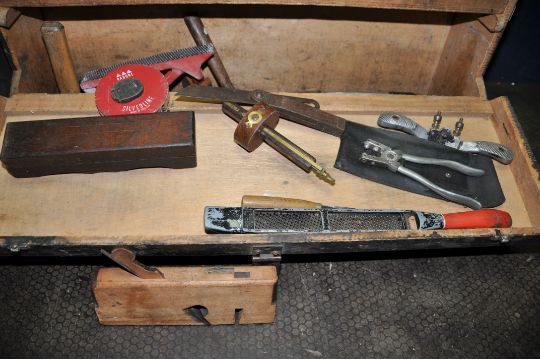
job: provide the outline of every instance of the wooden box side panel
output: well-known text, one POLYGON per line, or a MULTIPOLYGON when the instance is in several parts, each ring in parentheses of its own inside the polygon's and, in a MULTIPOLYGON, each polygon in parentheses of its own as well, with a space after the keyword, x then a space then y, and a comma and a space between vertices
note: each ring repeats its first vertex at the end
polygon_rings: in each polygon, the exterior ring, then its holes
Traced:
MULTIPOLYGON (((432 78, 444 49, 452 18, 449 13, 334 7, 325 7, 267 6, 218 6, 197 6, 197 12, 205 21, 235 87, 248 89, 261 88, 272 91, 315 92, 346 91, 429 93, 432 78)), ((101 7, 43 8, 37 15, 34 9, 25 9, 17 23, 8 31, 10 47, 16 50, 23 72, 19 92, 56 92, 57 88, 40 34, 39 27, 43 20, 60 21, 64 26, 77 74, 80 79, 85 72, 127 60, 194 45, 182 17, 193 12, 193 8, 183 5, 164 5, 149 7, 101 7)), ((207 69, 204 75, 213 78, 207 69)))
POLYGON ((400 1, 388 3, 384 1, 329 3, 323 1, 317 4, 334 6, 294 6, 287 1, 235 2, 184 4, 165 4, 130 7, 68 7, 78 2, 35 2, 34 6, 60 5, 65 7, 25 8, 21 17, 9 31, 10 45, 18 55, 23 71, 20 92, 53 92, 57 90, 47 54, 40 37, 39 27, 44 19, 63 22, 79 79, 88 70, 181 47, 192 46, 193 42, 181 18, 195 12, 204 18, 234 83, 239 88, 263 88, 274 91, 318 92, 337 91, 402 92, 422 94, 483 96, 482 75, 517 0, 483 1, 422 3, 400 1))
POLYGON ((12 81, 11 87, 14 91, 22 93, 29 93, 37 91, 41 92, 54 93, 58 92, 58 89, 50 61, 44 44, 42 40, 40 28, 43 22, 41 9, 32 8, 30 9, 25 9, 22 14, 13 24, 9 29, 2 29, 2 33, 6 39, 8 46, 19 69, 20 76, 12 81))
POLYGON ((243 266, 227 268, 195 267, 171 268, 160 268, 164 275, 165 279, 140 279, 119 268, 108 268, 100 269, 93 289, 97 304, 96 311, 102 324, 113 325, 173 325, 177 324, 200 325, 201 323, 183 310, 196 306, 202 306, 208 310, 206 318, 210 324, 235 324, 235 312, 240 311, 239 323, 271 323, 275 317, 274 290, 277 279, 275 266, 243 266))
POLYGON ((517 0, 509 0, 505 8, 501 13, 487 16, 479 17, 469 14, 455 14, 450 30, 429 90, 428 94, 454 96, 458 95, 486 97, 485 88, 483 81, 483 76, 504 30, 515 8, 517 0))
POLYGON ((515 155, 513 162, 509 165, 512 169, 515 178, 518 183, 520 192, 525 204, 525 208, 529 216, 534 227, 540 227, 540 170, 539 165, 535 160, 533 155, 516 120, 515 115, 507 97, 500 97, 491 101, 494 112, 493 116, 495 124, 495 128, 502 144, 510 148, 515 155))

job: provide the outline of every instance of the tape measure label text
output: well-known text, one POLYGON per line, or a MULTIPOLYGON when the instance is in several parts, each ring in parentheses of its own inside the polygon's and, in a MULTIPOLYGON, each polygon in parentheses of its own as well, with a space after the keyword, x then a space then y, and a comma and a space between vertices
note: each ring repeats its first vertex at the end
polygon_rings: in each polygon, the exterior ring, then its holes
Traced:
POLYGON ((123 80, 129 78, 129 77, 133 77, 133 74, 131 70, 127 70, 120 73, 117 73, 116 76, 117 81, 123 80))
POLYGON ((148 108, 152 104, 155 99, 154 97, 150 96, 148 96, 145 100, 135 105, 125 105, 123 106, 121 111, 124 112, 135 113, 140 112, 148 108))

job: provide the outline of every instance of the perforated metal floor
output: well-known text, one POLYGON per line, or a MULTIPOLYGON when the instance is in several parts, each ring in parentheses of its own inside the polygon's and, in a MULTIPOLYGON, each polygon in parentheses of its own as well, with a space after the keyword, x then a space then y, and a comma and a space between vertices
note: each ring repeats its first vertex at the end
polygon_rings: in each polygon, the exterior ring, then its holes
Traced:
POLYGON ((540 357, 540 253, 521 253, 468 256, 379 259, 362 258, 351 261, 300 263, 283 263, 279 282, 276 323, 267 325, 200 326, 127 327, 101 326, 97 321, 90 287, 91 279, 99 265, 40 265, 24 266, 10 265, 0 267, 0 355, 4 357, 320 357, 540 357))

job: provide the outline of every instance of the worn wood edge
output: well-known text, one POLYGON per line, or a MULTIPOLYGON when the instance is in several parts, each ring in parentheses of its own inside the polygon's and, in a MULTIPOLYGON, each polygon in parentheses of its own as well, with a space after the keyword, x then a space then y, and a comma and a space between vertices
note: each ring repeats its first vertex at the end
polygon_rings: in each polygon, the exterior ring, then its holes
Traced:
MULTIPOLYGON (((121 326, 125 325, 129 326, 138 325, 171 325, 194 326, 204 326, 206 325, 194 319, 193 322, 187 322, 176 320, 161 319, 156 323, 155 317, 141 317, 130 319, 113 319, 105 318, 100 309, 96 307, 96 314, 101 325, 108 325, 121 326)), ((241 319, 239 324, 262 324, 273 323, 275 319, 275 304, 268 306, 272 309, 270 313, 263 316, 258 316, 251 319, 248 323, 241 319)), ((223 320, 213 320, 210 325, 232 325, 236 323, 233 320, 229 321, 223 320)))
POLYGON ((343 234, 343 233, 318 234, 312 233, 280 234, 221 234, 152 236, 148 235, 142 236, 99 237, 91 236, 5 236, 0 236, 0 246, 5 246, 18 238, 27 240, 28 246, 39 245, 55 246, 60 245, 66 245, 75 246, 79 245, 108 246, 140 246, 186 244, 193 245, 210 245, 239 244, 296 243, 300 242, 311 243, 341 241, 417 240, 430 239, 448 239, 470 237, 492 237, 501 235, 512 235, 527 236, 540 234, 540 227, 520 227, 518 228, 496 229, 434 230, 417 230, 381 231, 343 234))
MULTIPOLYGON (((216 5, 220 4, 227 5, 288 5, 335 6, 392 9, 456 12, 463 12, 485 14, 501 13, 504 10, 505 0, 470 0, 466 1, 448 0, 429 1, 421 0, 315 0, 311 1, 301 0, 95 0, 91 1, 81 0, 25 0, 24 7, 72 6, 126 5, 163 4, 185 4, 216 5)), ((21 6, 21 0, 5 0, 2 5, 9 6, 21 6)))
POLYGON ((14 8, 0 6, 0 26, 3 27, 7 28, 11 27, 21 14, 20 11, 14 8))
POLYGON ((507 97, 501 97, 491 100, 494 112, 495 128, 500 139, 503 144, 511 149, 514 155, 514 159, 510 166, 516 180, 519 185, 520 192, 530 219, 533 226, 540 227, 540 168, 528 144, 507 97))
POLYGON ((487 100, 487 93, 485 83, 483 77, 476 77, 476 82, 478 90, 479 97, 480 97, 487 100))
POLYGON ((150 307, 146 301, 133 303, 124 309, 115 308, 114 300, 126 299, 141 291, 156 294, 149 302, 155 302, 161 294, 174 292, 177 302, 175 306, 189 306, 196 303, 208 306, 209 313, 206 319, 213 324, 234 324, 236 320, 234 312, 235 308, 247 309, 247 313, 242 314, 239 323, 269 323, 274 320, 276 307, 273 298, 275 294, 275 285, 278 279, 276 267, 271 265, 263 266, 243 265, 245 266, 228 266, 231 272, 208 272, 217 266, 159 267, 165 274, 173 277, 164 279, 141 279, 119 268, 105 268, 99 269, 95 280, 92 284, 92 290, 97 303, 95 309, 100 322, 106 325, 174 325, 200 325, 198 321, 180 312, 170 317, 171 303, 160 301, 160 305, 150 307), (250 278, 233 278, 233 271, 249 271, 250 278), (225 298, 208 298, 208 290, 212 293, 221 293, 225 298), (249 289, 249 292, 238 293, 236 289, 249 289))
POLYGON ((22 73, 21 67, 18 58, 15 54, 12 53, 12 60, 14 64, 16 69, 13 72, 11 80, 10 93, 10 95, 13 95, 19 92, 19 87, 21 79, 22 73))
POLYGON ((226 278, 218 278, 228 275, 233 277, 235 272, 250 272, 250 277, 242 278, 234 278, 235 283, 247 281, 253 284, 272 285, 277 281, 278 277, 275 266, 269 265, 253 266, 255 265, 237 265, 223 266, 201 265, 199 266, 161 266, 157 268, 163 273, 164 278, 160 279, 142 279, 134 275, 119 267, 107 267, 99 269, 94 283, 106 286, 112 283, 117 283, 120 277, 125 281, 142 284, 151 282, 160 286, 164 286, 170 283, 195 285, 202 282, 208 283, 208 277, 216 277, 213 281, 220 284, 230 285, 232 280, 230 277, 226 278), (202 275, 204 279, 193 279, 190 275, 202 275), (184 276, 190 274, 189 279, 184 276), (224 270, 231 269, 228 271, 224 270))
POLYGON ((0 32, 1 32, 6 42, 9 53, 8 57, 9 55, 14 66, 10 83, 10 90, 9 95, 12 96, 18 92, 22 73, 20 64, 15 52, 12 49, 14 48, 10 45, 9 30, 0 28, 0 32))
POLYGON ((0 96, 0 127, 2 130, 5 124, 6 118, 6 116, 5 107, 7 103, 7 98, 3 96, 0 96))
POLYGON ((128 247, 140 255, 149 256, 161 255, 174 256, 253 256, 253 252, 256 247, 279 247, 283 255, 346 253, 417 250, 452 249, 475 247, 492 247, 515 243, 523 245, 536 244, 540 233, 540 227, 521 227, 506 229, 492 229, 484 231, 450 231, 428 232, 422 237, 417 233, 393 235, 388 233, 376 235, 333 235, 323 234, 307 236, 303 234, 259 235, 207 235, 192 237, 179 236, 163 237, 135 237, 97 238, 44 236, 40 237, 0 237, 0 256, 19 254, 25 256, 102 256, 101 249, 111 250, 117 246, 128 247))
MULTIPOLYGON (((148 282, 152 282, 153 286, 158 287, 175 287, 179 286, 202 287, 212 286, 219 287, 237 287, 240 281, 244 280, 254 286, 271 286, 275 284, 278 278, 272 279, 251 279, 219 280, 177 280, 159 279, 145 280, 133 276, 135 279, 121 279, 124 281, 116 281, 98 280, 96 286, 102 289, 111 288, 133 288, 142 287, 146 289, 148 282)), ((107 269, 100 269, 100 272, 107 269)), ((117 269, 121 272, 125 270, 117 269)), ((108 269, 109 270, 117 270, 115 269, 108 269)))
POLYGON ((488 15, 480 17, 478 20, 488 31, 493 32, 501 32, 504 28, 506 23, 505 21, 505 17, 501 14, 491 14, 493 15, 488 15))
MULTIPOLYGON (((489 116, 493 111, 489 102, 478 97, 463 96, 433 96, 423 95, 419 96, 361 93, 282 93, 287 95, 313 98, 319 102, 322 109, 332 112, 346 113, 350 112, 370 114, 378 114, 385 111, 402 111, 410 115, 433 114, 438 111, 448 114, 455 114, 489 116)), ((49 94, 37 93, 35 94, 17 94, 9 98, 4 111, 8 116, 31 115, 98 115, 93 94, 49 94)), ((221 112, 221 105, 211 103, 184 101, 176 100, 177 94, 170 92, 171 99, 170 110, 175 111, 189 110, 198 111, 221 112)))
POLYGON ((517 0, 508 0, 506 6, 500 14, 492 15, 491 20, 486 20, 486 17, 482 17, 477 20, 477 24, 492 33, 492 36, 483 60, 480 65, 476 77, 483 77, 488 66, 502 37, 503 32, 511 18, 517 4, 517 0))

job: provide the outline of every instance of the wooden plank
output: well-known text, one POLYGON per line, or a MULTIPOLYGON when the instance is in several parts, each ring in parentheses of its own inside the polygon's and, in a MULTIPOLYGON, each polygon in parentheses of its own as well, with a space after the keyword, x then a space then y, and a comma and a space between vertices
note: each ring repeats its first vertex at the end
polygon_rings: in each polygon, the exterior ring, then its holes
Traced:
MULTIPOLYGON (((317 100, 325 111, 344 113, 371 114, 378 114, 385 111, 399 111, 413 115, 432 115, 439 110, 448 115, 473 116, 486 116, 491 115, 493 111, 489 102, 475 97, 456 97, 422 96, 353 93, 345 94, 321 93, 282 93, 286 95, 308 97, 317 100)), ((73 115, 80 116, 97 114, 93 94, 18 94, 8 99, 5 109, 5 113, 10 116, 38 116, 73 115)), ((191 110, 201 112, 220 112, 221 105, 176 100, 175 94, 171 92, 171 111, 191 110)))
POLYGON ((445 47, 440 57, 438 66, 434 74, 429 94, 438 95, 458 95, 479 96, 480 92, 476 81, 482 65, 485 60, 490 58, 491 54, 487 55, 488 50, 492 48, 493 42, 497 34, 491 33, 472 16, 465 15, 455 17, 454 23, 448 35, 445 47))
POLYGON ((164 279, 141 279, 120 268, 105 268, 99 270, 93 289, 97 303, 96 312, 101 323, 107 325, 205 325, 191 316, 185 310, 195 306, 204 308, 207 312, 205 318, 211 325, 224 324, 234 324, 236 319, 240 324, 273 322, 275 315, 275 306, 273 302, 274 288, 277 281, 277 275, 275 266, 221 266, 217 267, 159 267, 164 276, 164 279))
MULTIPOLYGON (((59 236, 37 239, 29 246, 39 246, 41 240, 48 246, 75 246, 82 245, 102 247, 106 248, 124 246, 132 248, 156 245, 190 245, 194 247, 208 245, 230 245, 233 249, 235 245, 246 244, 262 245, 267 244, 279 244, 287 248, 290 244, 313 243, 356 242, 358 247, 370 242, 401 240, 417 241, 442 237, 446 239, 469 239, 485 237, 490 238, 496 237, 499 233, 503 235, 517 235, 526 236, 537 235, 539 232, 538 228, 516 226, 512 228, 502 229, 478 229, 433 231, 429 230, 411 230, 364 232, 347 234, 316 234, 310 233, 288 234, 222 234, 200 235, 157 235, 153 236, 129 235, 119 237, 103 236, 59 236)), ((4 246, 13 240, 5 236, 0 238, 0 247, 4 246)))
MULTIPOLYGON (((270 91, 320 92, 337 91, 400 92, 426 94, 447 36, 449 16, 444 13, 403 12, 374 9, 314 8, 310 10, 310 18, 306 18, 305 8, 297 7, 288 10, 284 19, 282 7, 272 7, 264 12, 263 19, 259 7, 218 7, 217 10, 205 8, 200 13, 235 86, 239 88, 263 88, 270 91), (325 39, 325 46, 321 46, 321 39, 325 39)), ((190 13, 185 7, 167 6, 149 10, 143 7, 108 9, 106 13, 98 8, 82 9, 45 9, 46 20, 60 20, 64 25, 78 77, 82 77, 85 72, 130 59, 147 56, 177 48, 193 46, 193 40, 180 17, 190 13), (134 39, 145 46, 134 46, 134 39)))
POLYGON ((507 97, 500 97, 491 101, 494 111, 494 115, 497 133, 503 144, 511 149, 515 155, 514 160, 510 165, 517 181, 519 190, 524 200, 526 209, 530 217, 533 226, 540 227, 540 169, 538 164, 535 160, 522 132, 516 125, 516 118, 507 97))
MULTIPOLYGON (((95 0, 90 2, 83 0, 26 0, 23 6, 68 6, 123 5, 156 4, 252 4, 275 5, 308 5, 331 6, 363 7, 370 8, 400 9, 415 10, 459 12, 486 13, 488 14, 502 12, 506 4, 507 0, 435 0, 431 1, 419 0, 315 0, 311 1, 299 0, 95 0)), ((3 4, 7 6, 20 6, 20 1, 16 0, 4 0, 3 4)))
POLYGON ((462 248, 499 246, 503 244, 533 244, 537 241, 540 229, 531 227, 514 227, 509 229, 451 230, 440 232, 427 231, 371 232, 367 233, 322 235, 312 234, 205 235, 187 236, 149 236, 97 237, 57 237, 53 236, 41 237, 0 237, 0 255, 7 255, 15 253, 31 256, 102 256, 101 249, 110 251, 119 246, 127 246, 141 256, 165 255, 176 256, 253 256, 255 247, 270 246, 281 249, 283 255, 347 253, 356 252, 413 250, 462 248))
MULTIPOLYGON (((362 179, 331 168, 339 147, 339 139, 283 120, 277 129, 300 146, 313 154, 323 166, 329 168, 337 185, 328 185, 313 175, 304 173, 267 146, 263 146, 252 153, 248 153, 234 143, 232 135, 236 124, 218 110, 211 112, 196 112, 198 168, 177 170, 165 169, 145 169, 114 173, 57 175, 39 178, 16 179, 0 168, 0 196, 2 207, 0 213, 0 234, 14 236, 59 236, 110 237, 118 240, 131 235, 149 239, 159 236, 185 236, 196 244, 216 239, 211 235, 204 235, 202 214, 204 207, 212 205, 239 206, 242 195, 247 194, 279 196, 305 199, 331 205, 364 208, 395 208, 397 203, 406 208, 435 212, 457 212, 465 209, 461 206, 440 200, 406 192, 362 179), (240 178, 243 186, 237 186, 240 178)), ((500 208, 511 213, 516 227, 531 227, 529 215, 522 210, 525 206, 516 180, 511 168, 497 163, 495 166, 507 200, 500 208)), ((467 116, 465 139, 500 141, 488 116, 467 116)), ((376 116, 349 112, 348 119, 376 127, 376 116)), ((415 117, 422 125, 429 126, 433 116, 424 114, 415 117)), ((8 116, 7 121, 25 121, 38 116, 8 116)))

